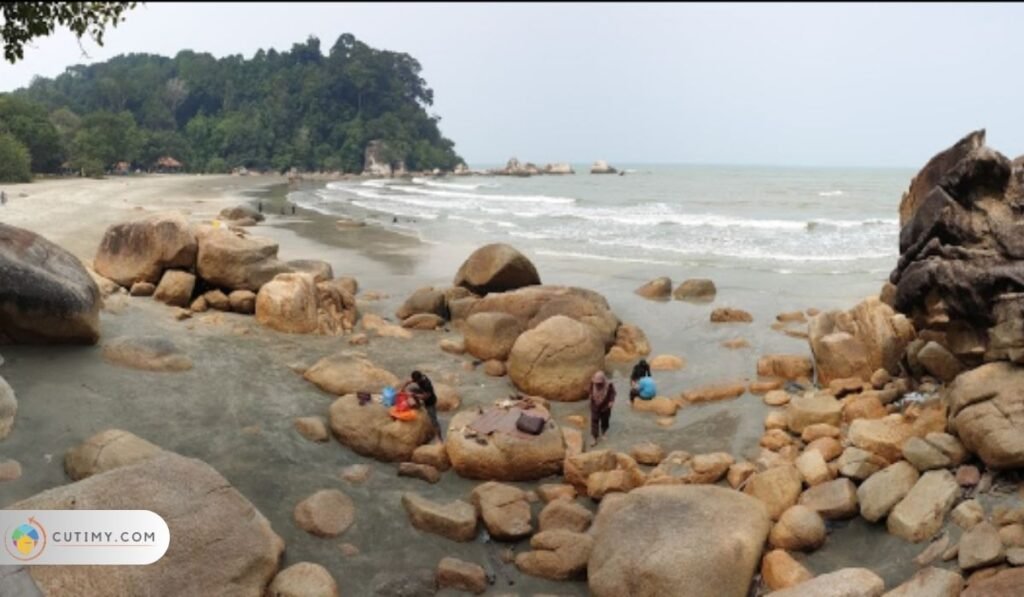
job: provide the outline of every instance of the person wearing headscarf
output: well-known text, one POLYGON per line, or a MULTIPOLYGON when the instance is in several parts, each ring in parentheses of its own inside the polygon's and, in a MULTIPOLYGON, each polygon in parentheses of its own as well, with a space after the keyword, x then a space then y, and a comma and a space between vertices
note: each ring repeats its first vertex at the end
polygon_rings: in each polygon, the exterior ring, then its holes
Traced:
POLYGON ((595 445, 599 440, 608 431, 612 407, 616 394, 614 386, 607 378, 603 371, 598 371, 592 376, 589 392, 589 397, 591 416, 591 431, 595 445))

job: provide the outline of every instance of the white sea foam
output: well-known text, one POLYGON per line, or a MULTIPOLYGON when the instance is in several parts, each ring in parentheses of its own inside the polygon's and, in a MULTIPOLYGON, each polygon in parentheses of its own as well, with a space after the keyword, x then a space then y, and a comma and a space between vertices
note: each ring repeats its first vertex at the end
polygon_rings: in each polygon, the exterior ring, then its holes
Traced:
POLYGON ((823 197, 830 197, 841 196, 845 193, 841 190, 831 190, 829 191, 822 191, 818 193, 818 196, 823 197))

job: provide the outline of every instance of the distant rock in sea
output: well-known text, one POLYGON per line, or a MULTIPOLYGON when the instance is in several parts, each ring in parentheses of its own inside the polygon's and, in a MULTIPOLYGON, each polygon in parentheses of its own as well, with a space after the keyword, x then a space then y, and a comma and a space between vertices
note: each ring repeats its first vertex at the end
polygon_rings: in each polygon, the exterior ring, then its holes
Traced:
POLYGON ((618 170, 603 160, 597 160, 591 167, 590 174, 614 174, 618 172, 618 170))

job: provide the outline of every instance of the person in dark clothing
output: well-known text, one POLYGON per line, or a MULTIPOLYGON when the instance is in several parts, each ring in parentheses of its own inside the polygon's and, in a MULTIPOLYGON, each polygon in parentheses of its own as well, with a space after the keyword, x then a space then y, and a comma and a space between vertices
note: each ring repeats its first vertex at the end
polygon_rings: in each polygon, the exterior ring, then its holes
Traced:
POLYGON ((435 430, 438 440, 443 442, 442 430, 437 415, 436 404, 437 406, 437 398, 432 383, 428 377, 418 370, 411 372, 411 378, 404 383, 399 391, 403 391, 410 386, 410 394, 418 404, 422 404, 435 430))
POLYGON ((640 394, 639 383, 642 378, 651 376, 651 370, 649 365, 645 359, 640 359, 633 368, 630 378, 631 387, 629 397, 631 405, 640 394))
POLYGON ((607 379, 603 371, 597 371, 593 376, 590 384, 589 397, 591 416, 591 432, 594 439, 595 446, 602 436, 607 433, 609 427, 612 408, 616 394, 615 388, 607 379))

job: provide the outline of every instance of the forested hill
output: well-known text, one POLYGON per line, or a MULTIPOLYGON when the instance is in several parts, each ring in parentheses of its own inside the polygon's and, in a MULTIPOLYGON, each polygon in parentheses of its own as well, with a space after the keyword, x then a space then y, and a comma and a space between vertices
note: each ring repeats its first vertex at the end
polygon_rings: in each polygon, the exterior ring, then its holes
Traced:
POLYGON ((54 79, 38 78, 27 88, 0 97, 0 143, 12 136, 26 146, 34 172, 56 172, 62 168, 104 170, 123 160, 143 169, 153 168, 160 157, 169 156, 183 163, 186 171, 223 172, 242 166, 253 169, 361 172, 364 150, 370 140, 384 139, 388 161, 403 162, 409 170, 451 169, 461 161, 451 141, 440 134, 437 117, 428 113, 434 94, 420 75, 421 65, 408 54, 374 49, 346 33, 324 54, 316 37, 294 45, 290 51, 260 50, 249 60, 237 55, 221 58, 186 50, 171 58, 146 54, 123 55, 102 63, 71 67, 54 79))

